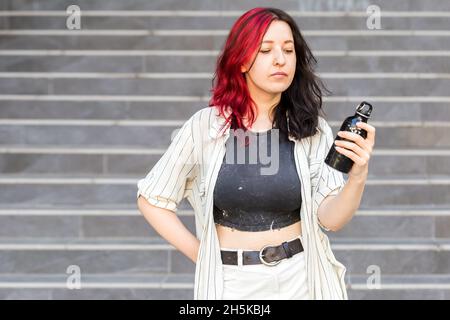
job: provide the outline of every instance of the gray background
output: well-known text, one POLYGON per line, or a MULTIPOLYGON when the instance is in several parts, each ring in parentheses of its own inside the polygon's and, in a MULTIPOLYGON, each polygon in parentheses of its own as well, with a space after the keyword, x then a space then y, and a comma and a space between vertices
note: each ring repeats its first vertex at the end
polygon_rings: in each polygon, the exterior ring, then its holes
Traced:
MULTIPOLYGON (((450 297, 450 186, 449 112, 450 92, 450 2, 441 0, 315 1, 190 1, 183 0, 36 1, 1 1, 0 29, 0 299, 42 298, 47 299, 169 299, 193 297, 194 264, 157 235, 136 210, 136 183, 156 162, 169 144, 171 133, 197 110, 207 106, 216 56, 225 39, 225 35, 159 35, 151 30, 228 30, 240 14, 255 6, 274 6, 290 12, 303 12, 294 16, 318 60, 318 72, 333 93, 324 104, 335 135, 342 120, 352 113, 363 98, 375 105, 371 122, 377 129, 376 146, 370 162, 370 174, 360 209, 349 225, 337 233, 329 233, 335 255, 346 267, 350 299, 446 299, 450 297), (81 34, 67 29, 65 9, 73 3, 82 8, 81 31, 105 30, 106 34, 81 34), (381 23, 384 35, 367 29, 365 11, 369 4, 377 4, 382 10, 381 23), (67 269, 71 264, 81 268, 82 290, 66 289, 67 269), (381 270, 381 289, 369 289, 366 284, 373 264, 381 270), (188 73, 188 78, 159 77, 153 73, 188 73), (190 10, 198 15, 175 15, 174 10, 190 10), (113 30, 127 30, 144 33, 115 34, 113 30), (328 34, 332 31, 357 31, 353 34, 328 34), (158 14, 153 10, 169 10, 169 15, 158 14), (236 14, 220 16, 216 13, 231 11, 236 14), (130 10, 142 13, 135 17, 130 10), (404 30, 396 36, 391 32, 404 30)), ((178 213, 183 222, 194 232, 193 211, 184 200, 178 213)))

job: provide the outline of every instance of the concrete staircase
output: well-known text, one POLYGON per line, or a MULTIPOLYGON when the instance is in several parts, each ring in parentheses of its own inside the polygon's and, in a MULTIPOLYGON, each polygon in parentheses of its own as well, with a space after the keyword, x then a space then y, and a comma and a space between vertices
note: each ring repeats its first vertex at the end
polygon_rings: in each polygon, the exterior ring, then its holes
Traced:
MULTIPOLYGON (((0 15, 0 299, 193 299, 194 265, 155 233, 135 208, 136 182, 154 165, 170 142, 170 134, 197 110, 207 106, 214 62, 229 29, 236 18, 246 10, 256 6, 272 6, 271 1, 217 1, 145 0, 77 1, 1 1, 0 15), (81 30, 67 30, 65 8, 75 3, 82 9, 81 30), (78 266, 81 271, 81 290, 67 288, 68 266, 78 266)), ((356 1, 279 1, 276 6, 292 13, 319 60, 318 71, 333 93, 324 104, 335 134, 341 122, 364 99, 374 104, 372 122, 377 128, 376 148, 370 164, 370 176, 360 209, 350 224, 339 232, 329 234, 336 257, 347 266, 350 299, 446 299, 450 298, 450 26, 450 2, 442 0, 356 1), (367 30, 365 9, 372 3, 382 9, 381 30, 367 30), (381 288, 373 289, 367 284, 374 266, 381 271, 381 288)), ((180 212, 181 220, 194 232, 193 211, 184 200, 180 212)))

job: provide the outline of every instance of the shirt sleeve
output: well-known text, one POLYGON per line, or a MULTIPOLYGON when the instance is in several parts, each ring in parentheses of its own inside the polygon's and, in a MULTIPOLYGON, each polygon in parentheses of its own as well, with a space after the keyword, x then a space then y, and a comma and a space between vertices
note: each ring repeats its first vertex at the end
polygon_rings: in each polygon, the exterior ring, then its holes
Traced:
POLYGON ((192 132, 193 116, 187 121, 186 121, 176 134, 166 151, 144 178, 139 180, 137 184, 138 189, 137 194, 137 199, 141 194, 151 204, 160 208, 167 209, 176 212, 180 202, 186 195, 186 185, 188 181, 192 181, 197 175, 195 149, 192 132))
MULTIPOLYGON (((317 187, 317 191, 314 196, 314 200, 317 208, 318 208, 324 199, 329 195, 336 195, 342 190, 345 185, 345 181, 343 175, 343 173, 323 163, 322 166, 322 169, 318 178, 317 187)), ((322 144, 319 149, 324 151, 320 161, 324 162, 327 155, 334 142, 334 138, 333 133, 331 128, 324 119, 323 133, 324 137, 320 140, 322 144)), ((325 231, 331 231, 322 225, 318 219, 319 224, 325 231)))

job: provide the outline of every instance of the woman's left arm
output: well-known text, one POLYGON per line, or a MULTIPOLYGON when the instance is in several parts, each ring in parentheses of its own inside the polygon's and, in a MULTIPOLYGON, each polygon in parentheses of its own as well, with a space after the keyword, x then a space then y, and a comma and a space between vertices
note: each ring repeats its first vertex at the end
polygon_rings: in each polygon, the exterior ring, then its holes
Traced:
POLYGON ((338 136, 352 141, 335 140, 337 151, 354 161, 352 168, 348 174, 348 179, 343 189, 336 195, 331 195, 325 198, 320 205, 317 213, 321 224, 332 231, 337 231, 345 226, 352 218, 357 209, 359 208, 363 193, 368 174, 368 166, 375 142, 375 127, 363 122, 357 122, 358 127, 367 131, 367 135, 366 139, 354 133, 345 131, 339 131, 338 136))

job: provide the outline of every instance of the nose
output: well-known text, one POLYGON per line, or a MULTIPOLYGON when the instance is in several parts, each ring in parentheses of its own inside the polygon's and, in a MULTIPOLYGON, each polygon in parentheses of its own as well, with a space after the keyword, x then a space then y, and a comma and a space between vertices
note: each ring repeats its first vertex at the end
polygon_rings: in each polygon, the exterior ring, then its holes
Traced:
POLYGON ((284 65, 286 61, 284 54, 281 49, 277 49, 279 50, 275 50, 274 64, 284 65))

